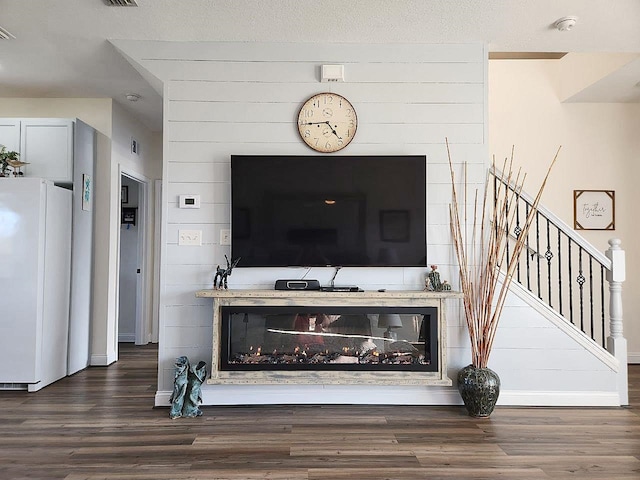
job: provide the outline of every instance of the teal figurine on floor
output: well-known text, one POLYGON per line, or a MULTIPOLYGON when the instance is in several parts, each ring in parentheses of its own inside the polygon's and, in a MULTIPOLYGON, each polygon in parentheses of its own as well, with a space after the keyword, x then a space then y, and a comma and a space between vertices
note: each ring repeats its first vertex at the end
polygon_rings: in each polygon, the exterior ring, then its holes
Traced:
POLYGON ((187 388, 189 365, 189 360, 185 355, 177 358, 175 363, 173 392, 169 400, 172 403, 170 413, 170 418, 174 419, 182 416, 182 412, 187 388))
POLYGON ((182 412, 182 417, 192 417, 201 416, 203 412, 199 409, 198 405, 202 401, 201 394, 201 386, 206 377, 206 366, 205 362, 201 361, 194 367, 190 367, 188 376, 187 391, 182 412))
POLYGON ((194 367, 190 365, 188 358, 185 355, 177 358, 175 363, 174 384, 173 391, 169 401, 172 402, 170 413, 170 418, 173 419, 180 417, 192 417, 201 416, 202 412, 198 407, 201 397, 201 386, 206 377, 206 363, 201 361, 194 367))

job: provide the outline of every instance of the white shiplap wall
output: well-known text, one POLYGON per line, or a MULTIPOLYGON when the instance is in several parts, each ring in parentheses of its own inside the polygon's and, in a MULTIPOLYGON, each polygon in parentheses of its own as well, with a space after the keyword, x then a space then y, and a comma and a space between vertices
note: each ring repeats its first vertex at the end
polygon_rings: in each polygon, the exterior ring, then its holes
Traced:
MULTIPOLYGON (((449 138, 458 179, 462 177, 462 164, 466 162, 469 193, 484 184, 488 154, 486 150, 487 54, 483 45, 389 45, 115 42, 118 48, 164 82, 164 202, 159 371, 157 405, 165 405, 173 383, 173 361, 180 355, 210 363, 211 347, 211 299, 195 299, 194 291, 210 287, 216 264, 223 264, 230 247, 219 246, 219 230, 230 227, 230 154, 314 154, 297 138, 296 115, 305 98, 322 91, 333 91, 347 97, 358 111, 359 127, 354 141, 340 154, 423 154, 427 156, 427 262, 438 264, 442 277, 457 285, 457 269, 449 233, 448 205, 451 199, 449 170, 444 139, 449 138), (320 65, 328 63, 345 64, 345 83, 319 84, 320 65), (202 247, 177 246, 179 229, 203 230, 202 247), (200 210, 178 209, 178 194, 201 194, 200 210)), ((561 404, 575 390, 612 391, 611 375, 606 368, 595 385, 567 381, 573 374, 545 361, 536 366, 538 354, 555 358, 564 354, 566 344, 552 340, 564 334, 530 309, 515 301, 504 312, 511 319, 532 316, 531 323, 516 324, 498 338, 492 366, 510 381, 507 387, 519 392, 543 391, 542 376, 551 371, 562 371, 553 388, 560 391, 561 404), (539 343, 534 352, 512 347, 506 340, 516 337, 525 338, 539 322, 550 327, 537 330, 539 343), (533 386, 523 382, 511 363, 525 365, 529 376, 537 379, 533 386)), ((317 403, 320 392, 325 401, 339 403, 459 403, 457 391, 442 388, 337 386, 309 385, 299 386, 204 386, 204 403, 317 403)), ((365 289, 422 289, 425 268, 343 268, 336 284, 356 284, 365 289)), ((273 288, 275 279, 305 276, 328 284, 334 269, 272 268, 237 268, 229 280, 230 288, 273 288)), ((468 342, 457 304, 451 304, 448 317, 449 376, 468 363, 468 342)), ((589 362, 592 356, 581 347, 574 351, 573 363, 589 362)), ((515 395, 513 403, 527 404, 526 398, 515 395)))

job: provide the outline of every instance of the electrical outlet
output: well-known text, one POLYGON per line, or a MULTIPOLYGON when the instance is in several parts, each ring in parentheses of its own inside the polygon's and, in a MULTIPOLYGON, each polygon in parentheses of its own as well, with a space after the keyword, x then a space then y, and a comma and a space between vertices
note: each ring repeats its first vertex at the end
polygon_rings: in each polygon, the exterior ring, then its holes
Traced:
POLYGON ((178 245, 187 246, 202 246, 202 230, 178 230, 178 245))
POLYGON ((221 229, 220 232, 220 245, 224 245, 226 246, 231 245, 231 234, 230 229, 221 229))

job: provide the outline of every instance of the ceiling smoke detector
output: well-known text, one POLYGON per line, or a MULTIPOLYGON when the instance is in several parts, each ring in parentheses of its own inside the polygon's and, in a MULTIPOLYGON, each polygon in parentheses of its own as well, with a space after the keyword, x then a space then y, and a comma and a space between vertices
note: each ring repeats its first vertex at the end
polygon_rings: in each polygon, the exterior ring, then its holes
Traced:
POLYGON ((576 25, 578 18, 574 16, 567 16, 559 19, 554 22, 554 26, 557 30, 562 31, 568 31, 572 29, 576 25))
POLYGON ((132 102, 136 102, 141 98, 140 95, 133 93, 129 93, 131 94, 126 94, 126 99, 132 102))
POLYGON ((138 5, 136 0, 105 0, 103 1, 109 6, 120 7, 137 7, 138 5))
POLYGON ((0 27, 0 40, 5 40, 16 39, 14 38, 16 37, 6 30, 4 28, 0 27))

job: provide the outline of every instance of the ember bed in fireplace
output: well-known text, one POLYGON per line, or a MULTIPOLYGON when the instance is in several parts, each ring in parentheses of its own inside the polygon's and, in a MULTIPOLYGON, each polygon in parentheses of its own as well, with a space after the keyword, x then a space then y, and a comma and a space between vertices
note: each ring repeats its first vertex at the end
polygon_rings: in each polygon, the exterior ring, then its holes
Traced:
POLYGON ((295 371, 304 370, 438 372, 438 343, 437 308, 424 306, 410 307, 398 307, 334 306, 221 306, 220 371, 295 371))

